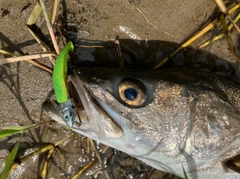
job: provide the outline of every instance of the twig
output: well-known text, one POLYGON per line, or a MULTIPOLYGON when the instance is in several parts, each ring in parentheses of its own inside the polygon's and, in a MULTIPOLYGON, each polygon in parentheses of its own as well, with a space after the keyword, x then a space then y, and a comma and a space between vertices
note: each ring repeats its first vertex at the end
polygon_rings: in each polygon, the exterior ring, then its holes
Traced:
POLYGON ((117 37, 115 41, 117 53, 118 59, 119 64, 120 68, 124 68, 124 62, 121 50, 119 39, 119 37, 117 37))
POLYGON ((10 52, 0 49, 0 53, 5 55, 14 56, 19 56, 17 55, 16 55, 10 52))
MULTIPOLYGON (((136 9, 145 19, 149 24, 159 31, 161 30, 157 27, 157 26, 150 22, 146 16, 140 9, 136 7, 136 9)), ((162 32, 164 33, 175 38, 176 38, 176 36, 167 32, 163 31, 162 32)))
MULTIPOLYGON (((51 73, 52 73, 53 70, 47 66, 38 62, 39 61, 31 59, 29 60, 25 60, 28 62, 34 65, 35 66, 36 66, 45 70, 51 73)), ((18 57, 19 55, 14 54, 10 52, 3 50, 0 49, 0 53, 4 54, 5 55, 9 55, 14 57, 18 57)), ((0 61, 1 63, 1 59, 0 61)))
POLYGON ((42 11, 42 9, 39 3, 37 3, 34 7, 31 14, 30 15, 28 21, 27 20, 27 25, 30 26, 36 23, 38 19, 38 18, 40 15, 42 11))
POLYGON ((54 0, 54 1, 50 15, 50 20, 51 24, 54 24, 56 16, 57 8, 59 4, 60 0, 54 0))
POLYGON ((232 23, 234 24, 232 25, 236 28, 240 35, 240 29, 239 28, 229 15, 228 12, 228 11, 223 1, 221 0, 215 0, 216 3, 220 9, 222 13, 224 13, 226 16, 231 22, 232 23))
POLYGON ((48 170, 49 161, 55 149, 55 147, 51 149, 48 151, 48 154, 44 161, 43 167, 41 172, 41 176, 43 179, 46 178, 48 170))
MULTIPOLYGON (((67 137, 62 140, 58 142, 54 145, 52 144, 48 144, 48 145, 37 150, 21 158, 19 163, 14 163, 11 167, 10 172, 14 170, 14 169, 20 165, 20 163, 21 163, 33 157, 34 156, 39 155, 41 153, 45 153, 43 152, 49 151, 47 158, 45 160, 44 165, 42 171, 42 175, 45 176, 47 172, 47 169, 48 161, 52 154, 54 150, 59 145, 70 138, 71 137, 72 137, 74 133, 71 133, 71 134, 67 136, 67 137)), ((35 128, 36 127, 40 127, 38 126, 42 125, 47 123, 41 123, 33 127, 35 128)))
POLYGON ((51 56, 56 56, 53 52, 50 52, 46 53, 42 53, 29 55, 21 56, 6 58, 0 59, 0 64, 10 63, 15 62, 29 60, 43 58, 51 56))
MULTIPOLYGON (((29 159, 34 156, 39 155, 41 153, 45 152, 49 150, 54 149, 54 145, 50 144, 46 145, 48 146, 43 147, 40 149, 35 151, 28 155, 23 157, 20 159, 21 161, 20 163, 25 161, 29 159)), ((11 167, 10 171, 9 169, 10 172, 20 165, 19 163, 14 163, 11 167)))
POLYGON ((48 67, 48 66, 45 65, 38 62, 37 60, 31 59, 32 60, 28 60, 26 61, 34 65, 35 66, 36 66, 47 71, 51 73, 53 73, 53 69, 48 67))
POLYGON ((79 170, 79 172, 75 174, 72 178, 73 179, 77 179, 82 173, 93 165, 96 161, 96 160, 90 162, 89 163, 79 170))
POLYGON ((102 169, 106 168, 105 167, 104 160, 102 154, 102 152, 101 154, 97 148, 97 145, 95 141, 91 139, 90 138, 90 142, 94 151, 96 152, 96 155, 101 165, 102 169))
MULTIPOLYGON (((32 31, 32 30, 28 25, 27 27, 31 34, 39 44, 43 50, 44 52, 51 51, 49 47, 40 39, 36 33, 32 31)), ((52 63, 54 66, 55 63, 52 57, 50 55, 49 59, 52 63)))
POLYGON ((234 12, 238 9, 240 8, 240 2, 238 3, 228 10, 228 14, 232 14, 234 12))
POLYGON ((222 0, 215 0, 216 3, 220 9, 224 14, 227 14, 227 9, 225 5, 222 0))
POLYGON ((74 133, 73 132, 70 134, 65 138, 55 144, 55 146, 58 146, 59 145, 70 138, 73 137, 74 133))
POLYGON ((220 20, 225 34, 227 39, 230 52, 234 53, 235 51, 232 39, 229 33, 229 32, 225 18, 223 14, 220 15, 220 20))
POLYGON ((77 47, 84 48, 106 48, 104 46, 96 45, 90 45, 92 46, 84 45, 80 45, 77 47))
MULTIPOLYGON (((87 164, 76 173, 72 178, 72 179, 76 179, 79 178, 80 175, 94 164, 97 162, 96 158, 95 160, 90 162, 87 164)), ((105 151, 107 151, 109 147, 105 147, 102 153, 103 154, 107 152, 105 151)))
POLYGON ((236 23, 235 23, 233 19, 232 21, 232 19, 228 14, 227 17, 231 22, 238 32, 240 35, 240 30, 236 23))
POLYGON ((56 41, 56 38, 53 30, 52 25, 50 22, 47 12, 46 7, 43 0, 40 0, 40 4, 42 8, 46 23, 51 37, 56 53, 59 54, 60 52, 58 45, 56 41))
MULTIPOLYGON (((223 38, 225 34, 223 33, 222 33, 218 35, 205 42, 198 47, 199 49, 204 47, 210 44, 210 43, 222 38, 222 36, 223 38)), ((234 22, 236 23, 240 18, 240 13, 234 18, 234 22)), ((233 27, 233 25, 231 22, 228 26, 228 31, 231 31, 233 27)))
POLYGON ((203 29, 198 32, 185 42, 179 47, 171 54, 167 57, 164 58, 159 62, 152 67, 150 68, 156 69, 160 68, 163 64, 165 64, 168 60, 174 56, 180 51, 184 48, 191 44, 192 43, 204 34, 214 27, 217 22, 218 22, 218 18, 216 18, 206 26, 203 29))

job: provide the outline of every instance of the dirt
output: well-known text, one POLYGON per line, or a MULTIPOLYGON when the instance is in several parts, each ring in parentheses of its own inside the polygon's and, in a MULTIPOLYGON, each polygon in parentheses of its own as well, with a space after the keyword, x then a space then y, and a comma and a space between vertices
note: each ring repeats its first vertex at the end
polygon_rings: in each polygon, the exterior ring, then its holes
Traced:
MULTIPOLYGON (((101 1, 97 0, 61 1, 57 15, 58 19, 54 27, 58 38, 59 36, 58 26, 67 40, 72 40, 76 46, 75 52, 71 56, 75 63, 85 66, 103 66, 118 67, 118 62, 114 40, 119 37, 123 56, 126 61, 126 68, 148 68, 155 62, 165 56, 170 54, 183 42, 217 15, 219 10, 213 0, 202 0, 182 1, 168 0, 164 1, 146 0, 105 0, 101 1), (92 48, 82 48, 83 45, 104 46, 92 48)), ((47 99, 54 97, 51 74, 26 62, 18 62, 0 66, 0 127, 16 125, 27 125, 51 120, 42 112, 41 104, 47 99)), ((8 1, 0 0, 0 48, 19 55, 30 54, 42 52, 41 48, 27 29, 25 24, 37 1, 30 0, 22 1, 12 0, 8 1)), ((185 66, 206 68, 214 72, 239 77, 235 72, 238 67, 235 57, 229 52, 226 38, 222 38, 202 50, 195 50, 201 43, 213 36, 218 35, 220 24, 215 28, 195 42, 188 48, 180 52, 166 66, 185 66)), ((86 138, 74 133, 74 136, 59 146, 59 150, 55 151, 49 162, 47 178, 69 178, 83 166, 93 159, 95 159, 95 155, 86 155, 86 138)), ((142 178, 150 173, 150 168, 143 163, 128 156, 112 149, 109 153, 109 164, 106 170, 99 171, 100 167, 98 162, 92 169, 92 178, 106 178, 106 171, 108 172, 111 178, 142 178)), ((26 155, 50 143, 54 144, 68 136, 72 132, 55 123, 51 123, 27 132, 20 146, 18 158, 26 155)), ((24 162, 10 174, 9 178, 40 178, 41 168, 47 153, 43 153, 24 162)), ((1 172, 10 152, 19 138, 18 134, 0 140, 1 172)), ((52 48, 50 37, 42 14, 37 23, 35 30, 40 36, 42 40, 52 48)), ((240 54, 239 34, 234 29, 231 33, 236 51, 240 54)), ((149 178, 161 178, 164 174, 160 171, 155 170, 149 178)), ((38 61, 51 66, 50 62, 45 58, 38 61)), ((91 172, 84 173, 80 178, 88 178, 91 172)), ((52 3, 47 1, 47 9, 51 9, 52 3)), ((226 2, 229 7, 234 1, 226 2)))

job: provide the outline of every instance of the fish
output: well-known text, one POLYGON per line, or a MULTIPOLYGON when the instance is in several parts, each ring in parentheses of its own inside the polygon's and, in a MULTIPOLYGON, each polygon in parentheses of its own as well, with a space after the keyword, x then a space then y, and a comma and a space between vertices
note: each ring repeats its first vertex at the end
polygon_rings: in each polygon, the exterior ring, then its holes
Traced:
MULTIPOLYGON (((188 177, 194 179, 205 179, 226 178, 231 179, 240 177, 239 172, 238 163, 240 152, 240 86, 237 80, 221 76, 206 70, 180 67, 176 68, 164 68, 157 70, 139 70, 104 68, 76 68, 70 72, 69 77, 76 93, 76 102, 82 104, 83 108, 77 106, 81 120, 81 125, 74 124, 71 129, 80 134, 121 151, 144 162, 150 166, 159 170, 174 174, 180 177, 184 178, 184 169, 188 177)), ((43 104, 43 109, 50 118, 65 126, 66 124, 61 117, 57 108, 52 102, 48 101, 43 104)))

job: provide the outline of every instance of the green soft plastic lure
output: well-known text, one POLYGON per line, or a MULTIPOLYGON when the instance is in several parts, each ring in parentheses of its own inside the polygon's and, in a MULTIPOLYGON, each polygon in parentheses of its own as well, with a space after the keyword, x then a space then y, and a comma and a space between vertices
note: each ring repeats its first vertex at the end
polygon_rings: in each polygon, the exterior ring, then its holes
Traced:
POLYGON ((61 109, 61 113, 64 120, 69 127, 72 127, 74 122, 74 112, 72 100, 69 97, 67 87, 67 59, 69 50, 72 51, 74 50, 74 46, 72 42, 70 41, 62 50, 59 55, 56 61, 53 72, 53 84, 57 102, 59 103, 61 109))

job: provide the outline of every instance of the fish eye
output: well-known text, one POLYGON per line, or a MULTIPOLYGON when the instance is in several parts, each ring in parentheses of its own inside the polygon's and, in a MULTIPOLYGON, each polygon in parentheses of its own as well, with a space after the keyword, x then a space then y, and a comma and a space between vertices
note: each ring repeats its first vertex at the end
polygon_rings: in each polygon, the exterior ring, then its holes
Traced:
POLYGON ((146 101, 148 97, 147 90, 144 84, 141 82, 137 80, 129 79, 130 80, 125 80, 121 82, 118 86, 118 97, 122 103, 130 107, 135 107, 133 108, 142 107, 146 101))
POLYGON ((66 121, 70 120, 73 116, 73 112, 70 110, 68 110, 63 113, 63 117, 66 121))

